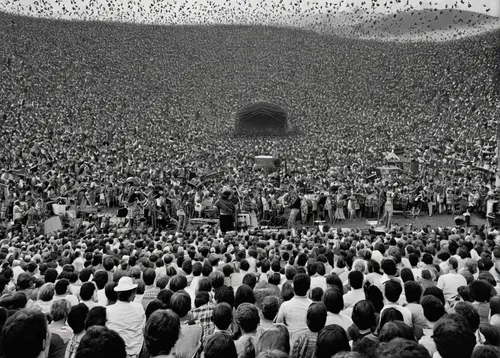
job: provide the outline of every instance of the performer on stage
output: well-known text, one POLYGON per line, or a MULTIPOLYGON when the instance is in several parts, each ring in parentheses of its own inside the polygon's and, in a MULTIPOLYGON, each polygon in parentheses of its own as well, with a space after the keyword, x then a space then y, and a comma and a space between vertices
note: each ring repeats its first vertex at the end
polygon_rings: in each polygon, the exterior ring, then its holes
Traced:
POLYGON ((230 188, 227 187, 222 190, 221 196, 214 205, 217 209, 219 213, 220 227, 222 233, 226 233, 228 231, 234 231, 235 229, 236 211, 236 207, 232 200, 233 193, 230 188))

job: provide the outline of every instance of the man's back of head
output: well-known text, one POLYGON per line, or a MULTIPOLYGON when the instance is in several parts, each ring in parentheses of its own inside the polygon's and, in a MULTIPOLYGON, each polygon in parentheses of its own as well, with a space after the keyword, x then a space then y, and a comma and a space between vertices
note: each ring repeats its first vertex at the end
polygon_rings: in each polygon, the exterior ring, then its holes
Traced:
POLYGON ((118 333, 102 326, 94 326, 89 328, 85 335, 82 338, 78 347, 76 358, 126 358, 127 354, 125 348, 125 343, 118 333))
POLYGON ((50 334, 48 330, 48 324, 45 316, 41 311, 27 309, 23 309, 8 318, 0 333, 0 356, 3 358, 16 358, 20 357, 27 358, 36 358, 44 351, 48 351, 50 344, 50 334))

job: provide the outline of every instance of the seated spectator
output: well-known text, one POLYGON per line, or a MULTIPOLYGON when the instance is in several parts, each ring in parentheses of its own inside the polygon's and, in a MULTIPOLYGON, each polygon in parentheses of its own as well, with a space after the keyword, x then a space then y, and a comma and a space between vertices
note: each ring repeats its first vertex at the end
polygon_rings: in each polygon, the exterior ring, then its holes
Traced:
POLYGON ((467 285, 467 282, 465 278, 457 272, 458 268, 458 262, 456 258, 450 257, 448 260, 448 268, 449 272, 439 277, 437 284, 437 287, 442 290, 446 300, 449 305, 452 305, 458 295, 458 287, 467 285))
POLYGON ((489 323, 490 305, 490 299, 496 295, 496 291, 494 287, 489 283, 483 280, 477 280, 472 282, 469 286, 469 295, 473 302, 473 305, 477 310, 480 316, 481 323, 489 323))
POLYGON ((403 322, 399 321, 391 321, 393 322, 388 322, 384 325, 380 331, 378 338, 379 338, 380 343, 386 342, 390 342, 393 338, 402 338, 407 340, 416 341, 414 334, 412 329, 403 322))
POLYGON ((479 330, 480 322, 480 317, 478 312, 474 306, 469 302, 457 302, 454 307, 454 312, 458 314, 463 316, 468 322, 470 328, 474 334, 476 338, 476 344, 484 344, 485 338, 479 330))
POLYGON ((356 350, 357 345, 360 340, 365 337, 369 337, 374 338, 373 332, 375 328, 376 324, 376 320, 375 311, 372 304, 366 300, 362 300, 357 303, 354 307, 352 315, 354 326, 349 327, 346 331, 347 335, 351 339, 352 343, 353 350, 356 350))
POLYGON ((278 313, 279 307, 279 299, 274 296, 265 296, 260 306, 260 311, 261 317, 260 324, 257 331, 257 336, 261 336, 264 332, 274 326, 274 321, 278 313))
POLYGON ((318 333, 325 325, 327 318, 327 309, 323 303, 312 303, 309 308, 307 314, 307 325, 308 329, 297 332, 297 338, 292 349, 291 358, 314 358, 318 333))
POLYGON ((421 303, 423 309, 424 315, 427 321, 426 327, 423 330, 423 335, 418 342, 426 348, 432 358, 437 349, 436 345, 432 337, 434 327, 436 323, 439 319, 445 315, 445 310, 443 302, 434 296, 430 295, 423 297, 421 303))
POLYGON ((289 335, 288 330, 285 325, 280 324, 276 324, 267 330, 262 333, 258 340, 256 348, 256 354, 258 355, 263 352, 269 351, 273 351, 277 350, 289 357, 290 352, 289 339, 289 335))
POLYGON ((52 334, 57 334, 63 341, 65 346, 72 337, 72 332, 71 328, 66 323, 71 307, 69 302, 65 299, 56 301, 52 305, 50 315, 52 321, 49 325, 49 329, 52 334))
POLYGON ((296 338, 295 334, 299 331, 307 328, 306 320, 308 308, 312 302, 307 296, 307 293, 310 287, 310 278, 306 273, 301 273, 294 276, 293 283, 293 287, 295 295, 288 301, 282 303, 277 316, 276 323, 282 323, 286 325, 290 334, 290 346, 293 347, 296 338))
POLYGON ((348 317, 351 317, 352 311, 355 304, 360 301, 366 299, 365 294, 363 287, 364 276, 362 272, 358 271, 351 271, 348 275, 348 280, 351 290, 345 294, 343 298, 344 304, 344 310, 342 313, 348 317))
MULTIPOLYGON (((476 343, 476 339, 474 333, 471 329, 467 320, 463 316, 456 314, 449 314, 442 317, 436 324, 433 331, 433 338, 436 344, 438 355, 443 358, 469 358, 472 354, 476 343)), ((433 356, 436 357, 436 352, 433 356)))
POLYGON ((346 351, 351 351, 346 333, 344 329, 338 325, 333 324, 324 327, 319 333, 317 338, 316 349, 316 358, 330 358, 334 355, 339 352, 346 351))
POLYGON ((145 286, 145 290, 141 302, 143 307, 145 311, 150 302, 157 298, 158 292, 159 294, 160 289, 155 285, 156 273, 153 269, 149 268, 144 271, 143 275, 143 279, 145 286))
POLYGON ((342 293, 335 288, 329 288, 325 293, 323 297, 323 302, 327 310, 327 317, 325 325, 336 324, 340 325, 347 332, 348 329, 353 323, 352 319, 341 312, 344 308, 344 302, 342 293))
POLYGON ((378 358, 391 358, 395 357, 414 358, 431 358, 431 357, 424 347, 423 347, 412 340, 408 340, 401 338, 395 338, 389 342, 381 343, 377 350, 378 358))
POLYGON ((82 338, 86 334, 85 327, 85 323, 89 310, 87 306, 83 304, 79 304, 72 307, 68 315, 68 325, 72 328, 73 333, 66 347, 65 358, 75 358, 78 347, 82 338))
POLYGON ((191 319, 198 321, 201 325, 203 329, 203 334, 205 337, 213 333, 215 327, 212 320, 212 316, 214 305, 210 300, 210 296, 208 292, 204 291, 196 292, 195 301, 195 308, 191 310, 191 319))
POLYGON ((216 304, 212 312, 212 321, 214 325, 214 334, 218 332, 225 332, 231 334, 231 325, 233 321, 233 311, 232 307, 228 304, 224 302, 216 304))
POLYGON ((125 342, 120 336, 119 334, 114 331, 102 326, 93 326, 82 338, 78 347, 76 358, 125 358, 129 357, 126 352, 125 342))
POLYGON ((231 335, 227 333, 223 332, 217 332, 210 336, 207 340, 204 346, 203 352, 204 354, 204 358, 237 358, 238 356, 235 345, 231 335))
POLYGON ((29 309, 24 309, 18 311, 8 318, 0 332, 0 356, 3 358, 30 358, 47 357, 50 346, 50 334, 46 317, 43 313, 37 310, 29 309))
POLYGON ((377 328, 377 334, 381 332, 380 331, 386 323, 394 321, 399 321, 404 322, 404 318, 401 312, 395 308, 391 307, 384 310, 383 314, 381 314, 379 324, 377 328))
POLYGON ((97 302, 97 294, 95 284, 92 282, 86 282, 81 286, 80 293, 81 303, 85 304, 89 309, 89 310, 94 307, 98 305, 97 302))
POLYGON ((68 290, 70 283, 67 279, 59 279, 55 284, 55 292, 54 301, 63 299, 67 300, 70 304, 70 306, 73 306, 79 303, 78 299, 75 295, 69 294, 68 290))
POLYGON ((55 293, 55 287, 54 283, 48 283, 44 284, 38 291, 38 297, 35 303, 34 302, 34 307, 41 310, 43 314, 49 315, 55 293))
POLYGON ((179 337, 181 327, 179 317, 171 310, 157 310, 149 317, 144 330, 144 339, 147 350, 152 358, 169 356, 179 337))
POLYGON ((403 289, 400 282, 396 280, 391 279, 384 283, 384 296, 387 302, 387 303, 380 312, 381 316, 383 315, 384 311, 390 308, 393 308, 399 311, 403 316, 404 321, 408 326, 413 328, 412 315, 411 311, 409 309, 398 304, 398 302, 403 291, 403 289))
POLYGON ((127 355, 135 356, 139 354, 143 345, 143 329, 145 322, 145 313, 142 305, 133 301, 135 297, 135 291, 137 286, 130 277, 125 276, 119 279, 118 285, 113 289, 117 294, 117 302, 113 305, 107 306, 106 310, 107 320, 106 327, 118 333, 125 342, 127 355))
POLYGON ((245 284, 244 284, 240 286, 239 286, 235 294, 235 300, 234 307, 237 309, 240 304, 245 303, 255 304, 255 299, 253 291, 251 287, 245 284))
POLYGON ((107 319, 106 312, 106 308, 101 306, 97 306, 90 309, 90 310, 85 321, 85 330, 88 330, 90 327, 95 326, 106 326, 107 319))
POLYGON ((201 344, 203 340, 203 329, 199 322, 192 320, 190 315, 191 305, 191 299, 188 293, 182 290, 173 293, 170 302, 170 308, 179 316, 181 329, 180 332, 179 337, 173 349, 172 354, 174 354, 176 358, 191 358, 202 348, 201 344))
POLYGON ((236 311, 236 321, 241 330, 242 334, 240 338, 235 341, 236 350, 239 358, 255 356, 255 348, 257 337, 257 328, 260 322, 259 311, 255 305, 248 303, 242 303, 236 311))
POLYGON ((426 325, 426 320, 423 313, 423 309, 420 304, 420 300, 422 295, 422 287, 417 282, 413 281, 409 281, 404 283, 404 288, 406 300, 408 302, 405 307, 411 311, 412 317, 412 321, 414 334, 417 340, 421 338, 423 334, 423 329, 426 325))
MULTIPOLYGON (((104 307, 106 307, 108 303, 107 300, 105 292, 105 286, 108 282, 109 276, 107 272, 103 270, 100 270, 95 273, 93 281, 94 281, 96 287, 96 291, 95 296, 96 305, 104 307)), ((90 310, 93 307, 89 307, 90 310)))
POLYGON ((107 306, 110 306, 116 303, 117 299, 117 294, 115 290, 113 289, 116 287, 117 283, 115 282, 108 282, 105 286, 104 290, 107 301, 107 306))

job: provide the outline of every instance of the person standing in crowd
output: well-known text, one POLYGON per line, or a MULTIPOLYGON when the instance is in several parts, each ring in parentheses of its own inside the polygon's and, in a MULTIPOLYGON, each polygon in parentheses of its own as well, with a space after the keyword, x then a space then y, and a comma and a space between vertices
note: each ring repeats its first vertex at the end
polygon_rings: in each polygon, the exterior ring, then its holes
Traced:
POLYGON ((225 188, 222 192, 220 197, 214 205, 217 209, 219 214, 220 229, 222 233, 235 230, 236 210, 236 206, 231 200, 233 192, 230 188, 225 188))
POLYGON ((291 229, 295 227, 295 223, 297 219, 297 217, 301 210, 301 199, 293 186, 290 186, 288 193, 284 196, 283 200, 285 204, 285 207, 289 208, 290 212, 287 224, 288 229, 291 229))

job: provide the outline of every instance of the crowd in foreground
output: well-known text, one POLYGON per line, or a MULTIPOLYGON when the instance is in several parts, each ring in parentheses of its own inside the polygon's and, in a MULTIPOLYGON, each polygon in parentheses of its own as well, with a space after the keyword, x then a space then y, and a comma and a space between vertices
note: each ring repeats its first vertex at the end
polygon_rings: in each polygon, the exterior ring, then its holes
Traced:
POLYGON ((172 235, 138 236, 132 230, 125 234, 74 235, 66 232, 50 237, 41 235, 29 243, 19 236, 3 243, 0 250, 1 271, 0 276, 0 357, 103 358, 175 357, 180 358, 263 358, 398 357, 487 358, 500 356, 500 233, 492 228, 471 232, 462 227, 431 230, 407 231, 396 229, 382 235, 340 230, 308 231, 302 228, 295 237, 291 232, 269 233, 215 233, 209 229, 172 235))

